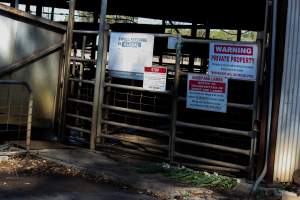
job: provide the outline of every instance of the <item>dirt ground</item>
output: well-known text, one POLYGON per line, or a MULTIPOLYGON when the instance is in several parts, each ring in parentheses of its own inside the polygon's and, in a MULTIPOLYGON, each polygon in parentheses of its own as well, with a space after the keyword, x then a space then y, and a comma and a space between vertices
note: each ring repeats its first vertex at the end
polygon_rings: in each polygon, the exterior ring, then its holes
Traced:
POLYGON ((93 177, 81 172, 40 159, 34 158, 15 157, 15 158, 0 162, 0 199, 17 200, 21 199, 36 200, 40 199, 47 200, 102 200, 102 199, 109 200, 121 199, 124 200, 155 200, 155 198, 138 191, 133 190, 122 185, 117 185, 101 178, 93 177))

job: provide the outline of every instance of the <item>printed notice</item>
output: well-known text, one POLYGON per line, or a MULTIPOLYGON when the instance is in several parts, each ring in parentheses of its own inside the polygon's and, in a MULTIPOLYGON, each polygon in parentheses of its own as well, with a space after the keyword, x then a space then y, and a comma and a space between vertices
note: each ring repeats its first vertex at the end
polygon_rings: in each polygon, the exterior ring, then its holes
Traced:
POLYGON ((145 90, 158 91, 165 91, 166 89, 167 70, 167 68, 165 67, 145 67, 144 70, 144 74, 143 87, 145 90))
POLYGON ((209 75, 222 76, 232 79, 249 80, 254 81, 256 80, 257 60, 257 44, 248 44, 216 43, 214 42, 210 44, 208 73, 209 71, 209 75))
POLYGON ((142 80, 143 78, 144 66, 152 66, 153 53, 154 41, 154 36, 150 34, 136 33, 122 33, 112 32, 110 37, 109 56, 108 69, 113 76, 119 76, 122 78, 130 78, 142 80))
POLYGON ((195 109, 215 112, 219 112, 226 113, 227 109, 227 91, 228 79, 224 77, 213 76, 207 75, 201 75, 193 73, 189 73, 188 76, 187 92, 186 107, 191 109, 195 109))

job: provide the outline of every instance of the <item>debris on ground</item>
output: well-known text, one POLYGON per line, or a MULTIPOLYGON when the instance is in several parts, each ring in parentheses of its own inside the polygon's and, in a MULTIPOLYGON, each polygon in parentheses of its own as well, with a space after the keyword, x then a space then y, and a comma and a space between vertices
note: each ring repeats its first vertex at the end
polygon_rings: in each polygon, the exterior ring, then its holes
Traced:
POLYGON ((237 184, 239 180, 235 178, 230 177, 221 175, 215 172, 213 173, 209 173, 205 171, 199 171, 188 168, 184 166, 174 167, 176 166, 170 166, 170 165, 166 163, 161 163, 163 164, 149 165, 150 164, 145 165, 141 165, 136 167, 137 172, 142 173, 160 173, 169 178, 188 184, 198 187, 206 187, 216 189, 229 190, 235 187, 237 184))

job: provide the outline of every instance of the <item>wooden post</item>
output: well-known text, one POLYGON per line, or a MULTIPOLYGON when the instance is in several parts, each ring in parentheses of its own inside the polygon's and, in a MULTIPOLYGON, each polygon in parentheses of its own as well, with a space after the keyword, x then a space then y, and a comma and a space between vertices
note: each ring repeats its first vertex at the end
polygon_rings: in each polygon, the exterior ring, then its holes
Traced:
POLYGON ((95 150, 97 133, 101 133, 101 128, 102 110, 101 106, 103 99, 103 85, 100 84, 104 82, 105 70, 105 57, 104 55, 106 50, 105 45, 105 40, 106 22, 107 0, 102 0, 101 3, 100 23, 99 26, 98 48, 97 56, 96 73, 96 77, 94 93, 93 105, 92 122, 92 126, 90 140, 90 148, 91 150, 95 150))
POLYGON ((68 95, 68 82, 70 66, 70 62, 72 47, 73 33, 74 23, 75 3, 76 0, 70 0, 69 5, 69 16, 67 28, 66 39, 64 50, 65 58, 64 66, 63 71, 62 90, 62 101, 60 121, 60 131, 59 131, 61 136, 64 136, 65 119, 67 95, 68 95))

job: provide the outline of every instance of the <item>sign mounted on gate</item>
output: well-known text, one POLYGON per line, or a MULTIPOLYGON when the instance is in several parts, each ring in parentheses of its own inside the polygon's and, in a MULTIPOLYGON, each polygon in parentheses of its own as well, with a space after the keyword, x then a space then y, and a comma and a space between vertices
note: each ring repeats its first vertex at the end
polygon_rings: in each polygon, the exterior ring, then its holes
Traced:
POLYGON ((108 69, 111 75, 115 77, 133 79, 139 80, 143 80, 144 66, 152 66, 153 53, 154 41, 154 36, 150 34, 136 33, 128 33, 112 32, 110 36, 109 52, 109 56, 108 69))
POLYGON ((145 66, 144 71, 143 88, 146 90, 155 91, 159 91, 161 92, 166 90, 167 69, 166 67, 146 67, 145 66))
POLYGON ((230 43, 210 42, 209 59, 208 72, 210 75, 223 76, 232 79, 247 80, 254 81, 256 80, 257 60, 257 55, 258 49, 256 44, 248 44, 230 43))
POLYGON ((189 73, 188 76, 187 90, 186 105, 187 108, 194 109, 209 111, 226 113, 227 109, 227 105, 228 83, 228 79, 224 77, 215 76, 207 75, 202 75, 193 73, 189 73))

